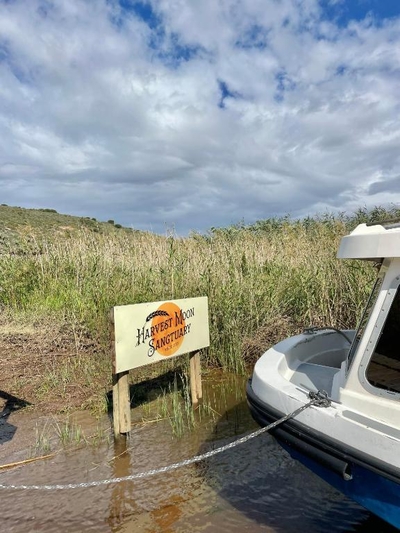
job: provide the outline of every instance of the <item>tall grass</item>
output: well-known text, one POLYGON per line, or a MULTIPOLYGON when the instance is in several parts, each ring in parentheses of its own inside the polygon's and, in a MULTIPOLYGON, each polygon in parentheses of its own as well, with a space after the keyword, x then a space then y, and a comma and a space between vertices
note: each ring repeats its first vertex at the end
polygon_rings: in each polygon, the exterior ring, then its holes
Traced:
POLYGON ((204 235, 194 233, 187 238, 123 232, 106 235, 83 230, 73 236, 34 238, 30 235, 21 237, 18 247, 0 255, 0 305, 11 316, 21 313, 43 318, 49 316, 86 326, 100 343, 106 344, 108 337, 108 311, 115 305, 208 295, 209 299, 211 344, 208 354, 208 363, 238 371, 244 369, 243 347, 262 327, 273 331, 280 324, 287 324, 287 335, 300 326, 315 326, 353 327, 362 307, 374 276, 374 268, 364 262, 340 261, 335 258, 341 237, 363 219, 391 217, 392 212, 378 208, 375 214, 362 209, 351 217, 329 215, 296 221, 285 218, 262 221, 250 226, 239 225, 221 229, 214 229, 204 235))

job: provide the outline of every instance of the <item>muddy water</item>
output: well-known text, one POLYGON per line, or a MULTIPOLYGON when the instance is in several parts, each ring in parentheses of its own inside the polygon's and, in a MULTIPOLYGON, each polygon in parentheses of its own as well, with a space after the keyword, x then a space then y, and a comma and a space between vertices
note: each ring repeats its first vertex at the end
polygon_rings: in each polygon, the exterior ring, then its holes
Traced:
MULTIPOLYGON (((167 533, 178 532, 311 532, 390 532, 394 530, 352 502, 346 499, 294 461, 266 434, 199 464, 145 480, 95 488, 64 491, 0 491, 0 532, 53 532, 167 533)), ((125 443, 106 439, 94 446, 86 445, 77 450, 58 453, 52 458, 0 473, 0 483, 25 484, 69 483, 123 476, 176 462, 221 445, 255 428, 244 401, 244 380, 212 375, 205 380, 205 393, 218 415, 201 417, 196 430, 179 439, 173 436, 169 422, 165 420, 143 424, 139 423, 144 414, 149 418, 149 407, 141 407, 133 411, 134 426, 130 439, 125 443)), ((22 437, 32 426, 32 419, 16 416, 7 422, 16 426, 12 441, 2 444, 11 451, 7 459, 2 452, 2 464, 27 457, 27 446, 22 437)), ((79 422, 90 431, 97 423, 80 414, 79 422)), ((105 418, 104 427, 109 428, 109 420, 105 418)))

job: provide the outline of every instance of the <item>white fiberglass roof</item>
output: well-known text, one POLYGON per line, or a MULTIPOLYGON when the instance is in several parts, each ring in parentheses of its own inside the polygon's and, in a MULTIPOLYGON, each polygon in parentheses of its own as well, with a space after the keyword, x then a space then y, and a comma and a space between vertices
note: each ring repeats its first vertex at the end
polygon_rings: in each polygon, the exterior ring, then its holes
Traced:
POLYGON ((342 238, 337 255, 338 258, 369 259, 374 260, 389 257, 400 257, 400 223, 394 223, 388 224, 383 223, 374 225, 359 224, 349 235, 342 238))

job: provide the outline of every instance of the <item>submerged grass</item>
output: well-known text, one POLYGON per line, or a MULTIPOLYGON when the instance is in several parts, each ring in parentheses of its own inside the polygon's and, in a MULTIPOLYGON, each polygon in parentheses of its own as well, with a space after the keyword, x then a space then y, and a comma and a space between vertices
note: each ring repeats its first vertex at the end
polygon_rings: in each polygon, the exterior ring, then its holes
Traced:
POLYGON ((83 446, 97 446, 107 440, 110 436, 110 429, 106 430, 103 422, 99 420, 96 428, 89 433, 69 415, 62 418, 51 417, 45 418, 44 423, 36 423, 34 442, 29 449, 29 457, 35 457, 44 455, 53 452, 57 453, 61 450, 72 449, 83 446))
MULTIPOLYGON (((173 381, 169 383, 167 387, 162 388, 157 398, 153 401, 151 405, 144 403, 142 423, 146 423, 163 420, 168 420, 173 435, 179 438, 185 434, 196 429, 205 419, 209 421, 215 420, 219 413, 213 407, 216 402, 216 398, 210 399, 207 394, 194 410, 191 401, 190 384, 188 374, 184 372, 174 372, 173 381)), ((223 384, 221 384, 219 394, 223 398, 226 392, 223 384)))
POLYGON ((273 342, 306 326, 354 327, 375 275, 374 268, 365 262, 337 261, 336 254, 341 237, 360 222, 390 218, 400 214, 400 210, 394 207, 390 209, 360 210, 352 216, 334 215, 294 220, 288 218, 270 219, 248 226, 240 224, 226 228, 213 228, 205 235, 194 233, 185 239, 172 234, 165 237, 148 233, 115 231, 105 234, 78 228, 74 233, 33 235, 26 231, 18 234, 18 243, 5 247, 0 255, 0 309, 7 312, 9 326, 22 315, 42 322, 50 318, 69 325, 71 337, 75 337, 76 353, 56 369, 49 366, 42 393, 55 387, 65 391, 78 373, 87 375, 85 386, 90 387, 94 375, 110 374, 108 347, 109 326, 108 319, 110 307, 117 305, 206 295, 209 299, 211 345, 203 360, 208 364, 240 372, 273 342), (83 330, 99 347, 95 358, 80 358, 80 335, 83 330))
POLYGON ((72 444, 77 445, 84 441, 85 439, 83 432, 81 427, 75 423, 68 417, 66 417, 65 420, 61 421, 55 419, 53 423, 56 434, 59 440, 64 447, 72 444))

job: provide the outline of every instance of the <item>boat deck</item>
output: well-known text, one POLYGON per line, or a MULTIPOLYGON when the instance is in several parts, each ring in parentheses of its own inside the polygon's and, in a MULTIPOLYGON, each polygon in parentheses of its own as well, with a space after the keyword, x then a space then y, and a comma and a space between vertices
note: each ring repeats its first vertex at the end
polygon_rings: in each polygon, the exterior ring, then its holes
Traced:
POLYGON ((312 363, 304 363, 299 365, 290 380, 290 382, 307 390, 314 391, 323 390, 329 393, 332 389, 332 385, 335 374, 339 372, 339 368, 325 366, 312 363))

